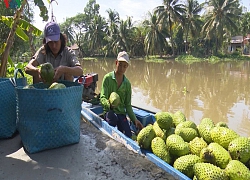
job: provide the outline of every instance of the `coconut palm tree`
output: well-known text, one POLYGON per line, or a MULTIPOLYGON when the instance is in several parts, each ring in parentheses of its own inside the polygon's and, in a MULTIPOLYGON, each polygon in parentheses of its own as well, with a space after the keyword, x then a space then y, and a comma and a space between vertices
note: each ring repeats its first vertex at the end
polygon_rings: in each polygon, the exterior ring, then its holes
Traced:
POLYGON ((203 23, 200 18, 200 13, 202 10, 204 6, 204 3, 200 4, 199 4, 197 0, 187 0, 186 4, 184 6, 186 10, 184 16, 184 25, 186 34, 185 35, 185 42, 186 40, 185 47, 185 51, 186 53, 188 49, 187 49, 189 33, 190 33, 190 36, 194 38, 197 37, 198 37, 199 34, 203 23))
POLYGON ((215 53, 217 53, 219 48, 222 46, 223 38, 225 33, 229 34, 232 30, 238 31, 237 30, 237 25, 236 25, 241 11, 239 11, 239 1, 237 0, 210 0, 208 3, 208 8, 207 6, 206 12, 205 23, 202 28, 202 32, 204 33, 206 38, 211 39, 215 38, 215 53))
POLYGON ((107 26, 105 19, 99 15, 96 15, 93 20, 91 24, 90 23, 88 32, 85 35, 85 39, 89 42, 88 45, 90 52, 93 54, 96 49, 97 51, 96 53, 100 54, 103 47, 103 40, 106 35, 105 28, 106 30, 106 24, 107 26))
POLYGON ((106 11, 108 14, 107 24, 107 28, 106 30, 107 36, 105 38, 106 44, 104 48, 105 52, 105 55, 116 55, 117 50, 116 49, 116 45, 115 45, 119 36, 119 29, 120 19, 119 14, 118 12, 114 10, 109 9, 106 11))
POLYGON ((144 21, 143 24, 147 32, 144 42, 145 46, 145 51, 147 56, 150 54, 154 55, 159 53, 162 57, 163 51, 167 45, 166 37, 168 36, 167 30, 165 27, 167 26, 163 26, 158 19, 160 17, 155 13, 153 14, 149 12, 148 11, 149 19, 144 21))
POLYGON ((176 23, 182 23, 183 21, 183 16, 181 16, 185 13, 185 9, 183 4, 179 3, 179 0, 163 0, 163 6, 159 6, 155 8, 155 14, 156 12, 159 16, 159 22, 160 20, 162 24, 167 23, 169 29, 169 33, 170 39, 173 55, 175 55, 175 51, 173 37, 173 25, 176 23))

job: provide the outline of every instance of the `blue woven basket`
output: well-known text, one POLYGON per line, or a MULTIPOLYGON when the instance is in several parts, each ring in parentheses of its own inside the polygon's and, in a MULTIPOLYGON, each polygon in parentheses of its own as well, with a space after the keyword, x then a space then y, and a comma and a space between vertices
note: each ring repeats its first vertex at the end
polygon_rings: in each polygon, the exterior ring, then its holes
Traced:
POLYGON ((81 110, 82 96, 83 86, 78 83, 67 81, 62 81, 61 83, 65 84, 67 88, 63 89, 53 89, 49 90, 43 88, 47 87, 42 83, 34 84, 35 89, 28 89, 16 88, 17 94, 17 125, 21 138, 24 148, 30 153, 35 153, 43 150, 55 148, 71 144, 78 143, 80 138, 80 126, 81 110))
POLYGON ((13 79, 7 78, 0 78, 0 115, 0 137, 1 139, 5 138, 9 138, 15 133, 16 129, 16 118, 17 120, 16 111, 16 102, 15 85, 20 86, 24 86, 27 84, 27 80, 20 69, 16 69, 14 74, 14 78, 13 79), (21 71, 23 78, 17 78, 17 73, 21 71), (15 84, 13 84, 13 81, 15 81, 15 84))

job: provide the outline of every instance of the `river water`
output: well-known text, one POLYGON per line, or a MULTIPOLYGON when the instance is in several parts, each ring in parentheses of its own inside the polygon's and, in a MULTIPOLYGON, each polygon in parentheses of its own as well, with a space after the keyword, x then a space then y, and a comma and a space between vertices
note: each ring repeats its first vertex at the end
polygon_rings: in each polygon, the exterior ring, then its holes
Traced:
MULTIPOLYGON (((226 122, 229 127, 237 132, 239 135, 249 137, 250 135, 250 62, 246 61, 234 62, 224 62, 212 64, 205 62, 194 63, 188 65, 172 61, 156 62, 148 62, 141 60, 132 60, 131 64, 126 71, 126 75, 129 79, 132 85, 132 105, 144 108, 155 112, 160 111, 165 111, 173 113, 179 110, 183 112, 188 120, 194 121, 198 125, 203 118, 210 118, 216 123, 221 121, 226 122)), ((100 60, 96 61, 88 60, 84 60, 81 62, 84 69, 84 74, 91 73, 98 73, 98 79, 96 93, 100 93, 101 84, 103 76, 115 68, 115 60, 100 60)))

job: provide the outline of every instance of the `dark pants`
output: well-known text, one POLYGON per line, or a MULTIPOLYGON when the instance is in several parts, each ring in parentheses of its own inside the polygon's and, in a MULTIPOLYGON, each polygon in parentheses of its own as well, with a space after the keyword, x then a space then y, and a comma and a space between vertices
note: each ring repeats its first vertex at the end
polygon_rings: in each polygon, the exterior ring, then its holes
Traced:
POLYGON ((126 117, 126 115, 120 114, 113 113, 115 112, 111 110, 105 114, 105 119, 109 124, 110 125, 114 127, 118 126, 117 127, 119 131, 120 131, 130 138, 131 138, 132 134, 129 123, 126 117))

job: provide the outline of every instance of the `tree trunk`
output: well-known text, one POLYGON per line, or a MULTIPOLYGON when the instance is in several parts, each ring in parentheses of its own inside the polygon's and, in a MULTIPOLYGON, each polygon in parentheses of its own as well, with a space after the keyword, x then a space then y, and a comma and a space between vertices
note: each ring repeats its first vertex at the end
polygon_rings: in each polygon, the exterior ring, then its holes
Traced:
POLYGON ((170 32, 170 39, 172 50, 172 55, 175 56, 175 50, 173 38, 172 27, 172 22, 170 18, 170 13, 168 16, 169 25, 170 27, 169 26, 170 30, 169 28, 170 32))
POLYGON ((10 50, 13 44, 15 34, 18 24, 20 17, 21 13, 22 14, 25 4, 26 6, 27 1, 25 0, 22 3, 20 8, 18 9, 17 10, 14 16, 14 21, 12 25, 12 27, 6 41, 6 46, 3 54, 1 59, 0 76, 1 77, 5 77, 6 75, 7 64, 7 60, 9 55, 10 50))
POLYGON ((34 39, 32 33, 33 29, 34 28, 30 27, 27 33, 27 34, 29 38, 29 43, 30 49, 32 53, 32 55, 36 53, 36 50, 34 44, 34 39))

